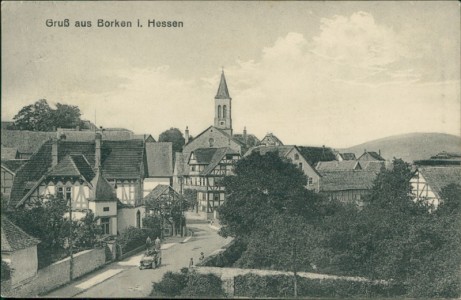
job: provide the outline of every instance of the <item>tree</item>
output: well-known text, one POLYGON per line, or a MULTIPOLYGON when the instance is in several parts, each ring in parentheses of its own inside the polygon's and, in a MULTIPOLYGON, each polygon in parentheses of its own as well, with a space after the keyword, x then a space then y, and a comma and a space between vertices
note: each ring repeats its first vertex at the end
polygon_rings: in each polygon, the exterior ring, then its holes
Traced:
POLYGON ((220 232, 223 236, 234 236, 242 237, 247 236, 265 224, 264 220, 269 220, 279 214, 284 214, 302 217, 306 220, 313 221, 319 218, 320 196, 306 189, 307 178, 302 171, 289 161, 280 158, 277 152, 269 152, 264 155, 253 153, 247 157, 240 160, 235 167, 235 176, 225 177, 222 183, 226 191, 226 200, 219 209, 222 228, 220 232))
POLYGON ((88 211, 85 216, 81 220, 77 221, 73 221, 73 233, 74 231, 73 238, 74 244, 76 248, 87 249, 92 248, 96 244, 98 237, 102 234, 102 230, 101 225, 96 224, 100 217, 96 217, 92 211, 88 211))
POLYGON ((181 131, 177 128, 171 128, 161 133, 159 137, 159 142, 172 142, 173 146, 172 144, 173 153, 178 152, 182 152, 182 148, 185 144, 185 140, 183 135, 181 131))
POLYGON ((33 104, 23 107, 14 117, 14 128, 20 130, 43 131, 53 131, 54 128, 74 128, 83 124, 80 118, 81 114, 80 109, 76 106, 58 103, 56 105, 56 109, 51 108, 45 99, 40 99, 33 104))

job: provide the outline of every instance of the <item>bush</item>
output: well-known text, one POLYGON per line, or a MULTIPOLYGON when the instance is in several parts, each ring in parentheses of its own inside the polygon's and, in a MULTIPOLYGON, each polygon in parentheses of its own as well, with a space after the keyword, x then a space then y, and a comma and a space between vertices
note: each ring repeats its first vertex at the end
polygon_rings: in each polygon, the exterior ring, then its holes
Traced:
POLYGON ((187 286, 185 288, 181 293, 181 296, 186 297, 214 298, 221 298, 225 297, 225 293, 222 287, 222 283, 221 279, 217 276, 213 274, 208 274, 204 275, 193 272, 188 274, 187 286))
POLYGON ((143 245, 145 245, 147 237, 149 237, 152 239, 159 235, 156 230, 154 230, 147 228, 137 228, 131 226, 126 229, 119 237, 118 241, 121 246, 124 253, 135 249, 143 245))
POLYGON ((1 263, 1 281, 5 281, 10 279, 11 277, 11 269, 8 263, 2 260, 1 263))
POLYGON ((175 297, 180 295, 182 291, 187 285, 187 273, 174 273, 170 271, 164 274, 162 280, 158 283, 153 283, 153 289, 150 296, 156 296, 175 297))
POLYGON ((240 258, 242 254, 246 249, 246 244, 243 240, 239 239, 235 239, 228 245, 226 250, 214 256, 207 258, 202 264, 203 266, 220 267, 232 267, 236 261, 240 258))
MULTIPOLYGON (((383 296, 388 297, 397 296, 405 294, 405 289, 400 285, 396 284, 374 283, 367 281, 353 281, 341 279, 313 279, 297 277, 297 292, 299 297, 335 297, 339 298, 350 297, 372 297, 383 296)), ((292 276, 283 275, 261 276, 253 274, 242 275, 235 278, 235 295, 247 297, 293 297, 294 293, 294 285, 292 276)))

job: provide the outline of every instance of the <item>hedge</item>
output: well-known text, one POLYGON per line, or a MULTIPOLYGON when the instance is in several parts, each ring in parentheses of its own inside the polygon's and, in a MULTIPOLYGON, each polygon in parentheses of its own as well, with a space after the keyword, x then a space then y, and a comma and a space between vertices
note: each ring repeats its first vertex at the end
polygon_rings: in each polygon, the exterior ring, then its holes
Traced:
MULTIPOLYGON (((381 296, 388 297, 405 295, 405 290, 401 285, 395 284, 374 283, 367 281, 353 281, 341 279, 311 279, 297 276, 297 294, 301 297, 332 297, 336 298, 355 297, 374 297, 381 296)), ((253 274, 235 276, 234 287, 235 296, 252 297, 283 297, 281 298, 293 297, 294 293, 294 287, 293 276, 283 275, 279 275, 261 276, 253 274)))
POLYGON ((147 237, 150 237, 152 241, 158 236, 159 236, 159 232, 157 230, 148 228, 144 228, 128 227, 120 236, 118 239, 118 242, 121 246, 124 253, 128 252, 146 244, 147 237))
POLYGON ((227 247, 224 251, 214 256, 207 258, 201 265, 205 266, 216 267, 232 267, 235 262, 240 258, 242 254, 246 249, 246 244, 242 240, 238 239, 234 239, 227 247))

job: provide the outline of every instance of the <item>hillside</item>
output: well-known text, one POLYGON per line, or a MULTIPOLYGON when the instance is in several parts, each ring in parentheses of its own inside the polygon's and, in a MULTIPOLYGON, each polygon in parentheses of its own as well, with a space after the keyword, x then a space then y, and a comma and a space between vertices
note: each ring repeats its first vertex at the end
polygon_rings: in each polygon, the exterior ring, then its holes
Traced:
POLYGON ((431 156, 443 151, 450 152, 461 153, 461 137, 449 134, 435 133, 411 133, 407 134, 392 136, 364 143, 344 149, 337 149, 341 152, 354 152, 358 158, 363 152, 365 148, 368 151, 374 151, 378 152, 380 150, 383 158, 391 160, 395 157, 400 158, 408 162, 416 160, 429 158, 431 156))

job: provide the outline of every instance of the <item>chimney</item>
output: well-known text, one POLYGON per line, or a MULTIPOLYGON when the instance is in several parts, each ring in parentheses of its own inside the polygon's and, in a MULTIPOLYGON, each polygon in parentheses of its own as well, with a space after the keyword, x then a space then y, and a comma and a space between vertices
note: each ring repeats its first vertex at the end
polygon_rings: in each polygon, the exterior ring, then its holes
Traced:
POLYGON ((188 144, 189 140, 189 133, 188 126, 186 126, 185 135, 185 144, 188 144))
POLYGON ((246 127, 245 125, 243 132, 243 138, 245 145, 247 142, 247 132, 246 127))
POLYGON ((381 156, 381 152, 380 148, 378 152, 379 156, 381 156))
POLYGON ((96 170, 100 168, 101 164, 101 147, 102 135, 100 132, 96 132, 95 135, 95 165, 94 167, 96 170))
POLYGON ((52 139, 52 167, 56 166, 58 163, 58 139, 52 139))

